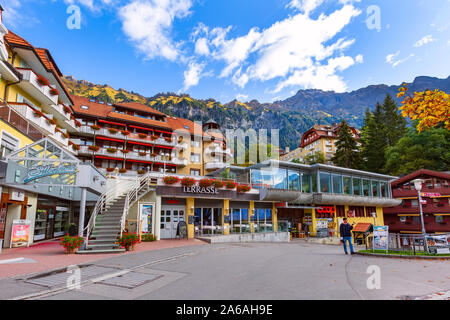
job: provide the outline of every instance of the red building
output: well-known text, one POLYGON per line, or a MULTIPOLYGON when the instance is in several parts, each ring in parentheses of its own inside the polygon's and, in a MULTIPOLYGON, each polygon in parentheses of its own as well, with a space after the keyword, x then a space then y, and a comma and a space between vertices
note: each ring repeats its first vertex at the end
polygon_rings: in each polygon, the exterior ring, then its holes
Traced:
POLYGON ((424 179, 421 192, 422 196, 422 205, 424 217, 425 231, 430 234, 435 233, 443 233, 450 232, 450 173, 422 169, 415 172, 395 180, 391 183, 392 193, 394 198, 401 199, 402 203, 398 206, 394 207, 383 208, 384 218, 385 224, 389 226, 389 231, 393 233, 421 233, 421 226, 419 202, 417 190, 415 190, 413 180, 418 179, 424 179))

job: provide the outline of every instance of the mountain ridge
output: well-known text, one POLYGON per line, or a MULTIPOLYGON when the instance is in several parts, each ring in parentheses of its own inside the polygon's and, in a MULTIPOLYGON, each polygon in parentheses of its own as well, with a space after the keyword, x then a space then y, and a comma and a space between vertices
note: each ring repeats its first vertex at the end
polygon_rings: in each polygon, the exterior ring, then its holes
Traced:
MULTIPOLYGON (((283 149, 288 146, 292 149, 298 147, 302 133, 315 124, 333 124, 344 118, 353 126, 360 128, 366 108, 373 110, 377 102, 382 102, 387 94, 392 95, 399 105, 401 100, 395 98, 401 84, 388 86, 384 84, 371 85, 349 92, 339 93, 317 89, 303 89, 287 99, 270 103, 261 103, 255 99, 246 102, 242 102, 235 99, 227 103, 222 103, 212 98, 204 99, 196 99, 187 94, 177 94, 172 92, 158 93, 151 97, 146 97, 140 94, 120 88, 116 90, 107 84, 102 85, 94 84, 85 80, 78 80, 71 76, 64 76, 63 80, 69 90, 73 94, 113 103, 136 101, 147 105, 157 110, 172 116, 187 118, 191 120, 204 122, 212 118, 221 125, 223 129, 269 129, 279 129, 280 145, 283 149)), ((439 89, 450 93, 450 76, 446 79, 424 76, 418 76, 408 86, 410 92, 439 89)))

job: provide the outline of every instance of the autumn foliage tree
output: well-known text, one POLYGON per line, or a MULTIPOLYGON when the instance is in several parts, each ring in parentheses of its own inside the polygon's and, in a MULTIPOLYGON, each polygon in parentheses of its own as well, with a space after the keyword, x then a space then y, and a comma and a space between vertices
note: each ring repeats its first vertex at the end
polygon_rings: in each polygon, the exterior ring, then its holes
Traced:
POLYGON ((442 124, 447 130, 450 130, 450 95, 438 89, 433 91, 429 90, 422 92, 414 92, 413 96, 408 94, 408 89, 405 82, 399 89, 398 98, 404 97, 400 109, 404 117, 409 117, 412 121, 417 120, 418 122, 417 129, 419 133, 442 124))

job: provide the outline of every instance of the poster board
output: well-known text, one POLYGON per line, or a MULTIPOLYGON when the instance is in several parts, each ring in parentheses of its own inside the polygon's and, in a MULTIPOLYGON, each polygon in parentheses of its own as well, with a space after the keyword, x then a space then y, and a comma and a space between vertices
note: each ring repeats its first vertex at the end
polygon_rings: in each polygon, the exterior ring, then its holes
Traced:
POLYGON ((373 226, 373 250, 386 250, 386 252, 388 252, 389 240, 389 231, 388 226, 373 226))
POLYGON ((155 203, 150 202, 148 203, 139 203, 139 208, 140 230, 140 234, 146 234, 148 233, 153 234, 154 230, 153 229, 153 219, 154 213, 155 203))
POLYGON ((15 247, 29 246, 30 241, 31 221, 29 220, 13 220, 11 235, 10 248, 15 247))
POLYGON ((450 252, 450 234, 445 234, 441 235, 426 235, 427 247, 430 254, 432 250, 437 254, 449 254, 450 252))

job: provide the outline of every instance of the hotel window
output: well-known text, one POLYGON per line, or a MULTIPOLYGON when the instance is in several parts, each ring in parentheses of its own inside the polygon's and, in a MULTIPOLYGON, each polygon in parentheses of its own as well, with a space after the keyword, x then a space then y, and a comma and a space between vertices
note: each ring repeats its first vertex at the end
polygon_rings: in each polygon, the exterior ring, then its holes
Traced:
POLYGON ((438 223, 444 223, 444 216, 440 215, 436 215, 435 218, 435 222, 438 223))
POLYGON ((341 176, 337 175, 332 175, 333 191, 334 194, 342 194, 342 181, 341 176))
POLYGON ((273 184, 273 188, 280 189, 286 189, 287 187, 287 173, 285 169, 274 169, 272 170, 273 184))
POLYGON ((300 177, 299 172, 289 170, 288 172, 289 190, 296 190, 296 191, 300 190, 300 177))
POLYGON ((363 195, 365 196, 369 196, 371 195, 370 184, 370 180, 363 179, 362 181, 363 189, 363 195))
POLYGON ((412 201, 411 199, 411 207, 418 207, 418 200, 417 199, 413 199, 412 201))
POLYGON ((191 140, 191 147, 200 147, 200 141, 198 140, 191 140))
POLYGON ((351 177, 343 177, 343 181, 344 193, 345 194, 351 195, 352 193, 352 182, 351 177))
POLYGON ((380 183, 381 195, 383 197, 389 197, 389 195, 388 184, 386 182, 382 182, 380 183))
POLYGON ((19 143, 20 143, 19 139, 18 139, 7 133, 3 131, 2 133, 1 144, 1 154, 2 156, 6 156, 8 155, 19 148, 19 143))
POLYGON ((361 180, 360 178, 353 178, 353 195, 362 195, 361 180))
POLYGON ((200 163, 200 154, 191 153, 191 162, 196 163, 200 163))
POLYGON ((329 173, 320 172, 320 191, 323 193, 331 193, 331 174, 329 173))
POLYGON ((380 196, 379 193, 379 182, 377 181, 372 180, 371 182, 372 186, 372 194, 374 197, 378 197, 380 196))
POLYGON ((195 176, 200 176, 200 170, 196 169, 191 169, 190 171, 190 175, 195 176))

